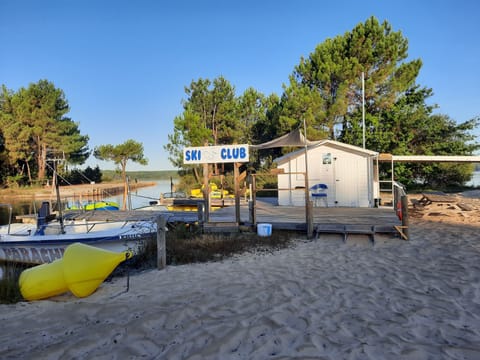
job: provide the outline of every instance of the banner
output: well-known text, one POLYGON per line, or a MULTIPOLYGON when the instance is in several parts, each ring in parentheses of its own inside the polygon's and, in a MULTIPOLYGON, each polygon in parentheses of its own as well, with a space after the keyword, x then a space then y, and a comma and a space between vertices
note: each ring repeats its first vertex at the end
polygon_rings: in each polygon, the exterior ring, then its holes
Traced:
POLYGON ((193 164, 216 163, 224 163, 245 162, 249 161, 249 144, 243 144, 241 145, 228 145, 184 148, 183 155, 184 153, 184 164, 193 164))

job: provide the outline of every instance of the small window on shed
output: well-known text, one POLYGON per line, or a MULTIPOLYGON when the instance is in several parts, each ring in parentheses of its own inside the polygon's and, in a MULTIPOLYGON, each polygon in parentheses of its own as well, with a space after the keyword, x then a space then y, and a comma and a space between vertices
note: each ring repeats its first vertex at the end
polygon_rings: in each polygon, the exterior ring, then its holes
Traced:
POLYGON ((332 158, 331 153, 327 153, 322 155, 322 161, 323 159, 322 163, 328 165, 332 163, 332 158))

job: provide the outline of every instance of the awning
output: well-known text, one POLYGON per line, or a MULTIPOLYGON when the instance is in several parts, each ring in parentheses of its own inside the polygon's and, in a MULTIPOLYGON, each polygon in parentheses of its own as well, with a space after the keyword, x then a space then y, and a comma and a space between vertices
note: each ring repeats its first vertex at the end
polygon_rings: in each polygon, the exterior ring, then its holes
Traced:
POLYGON ((266 142, 262 144, 254 145, 250 145, 250 149, 265 149, 281 147, 302 147, 306 145, 311 146, 315 145, 321 142, 323 140, 316 141, 312 141, 306 140, 304 135, 301 133, 300 129, 296 129, 291 132, 280 137, 276 139, 266 142))

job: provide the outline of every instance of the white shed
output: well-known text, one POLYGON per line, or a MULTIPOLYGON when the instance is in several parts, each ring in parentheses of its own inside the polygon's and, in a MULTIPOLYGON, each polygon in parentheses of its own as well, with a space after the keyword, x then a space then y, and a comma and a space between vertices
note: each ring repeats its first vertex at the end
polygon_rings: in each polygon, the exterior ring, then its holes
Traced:
MULTIPOLYGON (((379 196, 378 165, 378 153, 358 147, 331 140, 325 140, 308 147, 307 155, 308 167, 309 187, 319 183, 327 184, 327 198, 328 206, 353 207, 374 207, 379 196)), ((306 169, 305 154, 305 148, 282 156, 274 161, 278 168, 284 171, 278 175, 278 199, 279 205, 298 206, 305 206, 305 173, 306 169)))

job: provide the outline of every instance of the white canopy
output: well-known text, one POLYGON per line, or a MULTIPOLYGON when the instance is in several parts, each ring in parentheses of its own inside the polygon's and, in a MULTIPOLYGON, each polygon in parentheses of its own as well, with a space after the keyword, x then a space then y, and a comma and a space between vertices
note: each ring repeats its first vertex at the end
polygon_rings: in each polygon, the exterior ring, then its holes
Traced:
POLYGON ((304 135, 301 133, 300 129, 296 129, 291 132, 280 137, 267 142, 262 144, 254 145, 250 145, 250 149, 264 149, 280 147, 302 147, 306 145, 311 146, 315 145, 321 142, 323 140, 317 141, 312 141, 306 140, 304 135))

